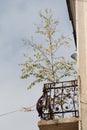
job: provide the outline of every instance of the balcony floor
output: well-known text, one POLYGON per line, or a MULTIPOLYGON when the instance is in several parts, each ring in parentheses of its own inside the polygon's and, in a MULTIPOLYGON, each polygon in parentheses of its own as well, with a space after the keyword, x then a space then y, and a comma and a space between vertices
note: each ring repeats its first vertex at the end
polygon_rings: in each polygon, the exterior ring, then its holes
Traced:
POLYGON ((79 119, 74 117, 69 117, 71 118, 63 118, 55 120, 51 120, 45 121, 47 120, 41 120, 38 122, 38 126, 40 130, 78 130, 78 125, 79 119))

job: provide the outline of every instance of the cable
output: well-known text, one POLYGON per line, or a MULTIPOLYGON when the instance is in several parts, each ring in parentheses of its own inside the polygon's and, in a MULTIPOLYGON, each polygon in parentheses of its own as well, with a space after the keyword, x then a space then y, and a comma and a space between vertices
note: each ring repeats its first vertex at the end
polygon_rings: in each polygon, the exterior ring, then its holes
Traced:
POLYGON ((19 111, 21 110, 14 110, 16 111, 12 111, 2 114, 0 114, 0 116, 4 116, 7 115, 18 112, 19 111))
POLYGON ((0 117, 3 116, 9 115, 20 111, 23 112, 30 112, 35 110, 30 108, 32 108, 36 105, 34 105, 30 107, 23 107, 20 109, 12 111, 6 113, 0 114, 0 117))

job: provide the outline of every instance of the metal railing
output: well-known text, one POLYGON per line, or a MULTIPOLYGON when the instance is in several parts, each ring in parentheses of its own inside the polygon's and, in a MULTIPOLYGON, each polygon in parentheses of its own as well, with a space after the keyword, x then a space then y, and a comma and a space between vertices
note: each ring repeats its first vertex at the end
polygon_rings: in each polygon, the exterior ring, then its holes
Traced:
POLYGON ((39 99, 37 103, 37 110, 41 119, 46 120, 56 119, 60 118, 71 117, 69 116, 74 117, 78 117, 78 84, 77 80, 73 80, 71 81, 60 82, 50 83, 44 84, 43 93, 43 94, 39 99))

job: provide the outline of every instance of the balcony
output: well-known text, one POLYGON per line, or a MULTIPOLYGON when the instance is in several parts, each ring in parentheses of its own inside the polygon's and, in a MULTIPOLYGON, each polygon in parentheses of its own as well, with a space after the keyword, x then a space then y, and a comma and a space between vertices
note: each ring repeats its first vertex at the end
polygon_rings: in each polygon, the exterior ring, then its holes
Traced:
POLYGON ((43 94, 40 98, 37 103, 37 110, 39 114, 39 117, 44 120, 48 120, 61 118, 72 117, 78 117, 78 85, 77 80, 74 80, 70 81, 60 82, 50 83, 44 84, 43 93, 43 94))
POLYGON ((77 130, 78 128, 78 97, 78 84, 77 80, 73 80, 71 81, 60 82, 50 83, 44 84, 43 93, 43 94, 39 99, 37 103, 37 109, 39 116, 41 120, 38 125, 40 129, 41 130, 45 130, 43 129, 49 130, 51 129, 54 130, 54 126, 56 130, 64 130, 66 125, 67 130, 70 128, 70 130, 74 130, 73 129, 77 130), (59 125, 60 127, 57 127, 57 123, 59 125), (53 129, 52 128, 51 126, 53 126, 53 129), (72 126, 72 128, 69 127, 72 126), (57 122, 56 124, 54 123, 57 122), (64 125, 64 128, 61 127, 63 127, 64 125), (49 124, 51 125, 48 125, 49 124))

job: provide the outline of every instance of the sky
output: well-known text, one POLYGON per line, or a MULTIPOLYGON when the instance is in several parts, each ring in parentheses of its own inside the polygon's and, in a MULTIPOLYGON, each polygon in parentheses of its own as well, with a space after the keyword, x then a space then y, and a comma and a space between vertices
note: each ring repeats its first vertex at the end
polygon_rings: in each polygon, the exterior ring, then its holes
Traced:
MULTIPOLYGON (((52 10, 55 17, 59 22, 59 32, 63 33, 65 36, 69 36, 72 37, 72 29, 71 22, 69 21, 67 9, 66 5, 65 0, 15 0, 0 0, 0 129, 3 130, 30 130, 28 129, 34 130, 38 130, 37 122, 40 120, 34 106, 35 111, 29 112, 25 112, 19 111, 12 114, 5 115, 1 116, 2 114, 17 110, 19 110, 23 107, 30 107, 34 105, 35 107, 35 105, 39 97, 41 96, 42 92, 42 88, 38 86, 38 85, 31 89, 32 90, 27 90, 27 86, 29 82, 29 80, 23 80, 20 78, 21 74, 21 70, 19 65, 17 65, 24 62, 23 54, 25 50, 25 49, 22 44, 22 39, 25 38, 30 38, 30 37, 35 35, 35 24, 40 22, 40 20, 38 16, 38 12, 41 10, 45 10, 47 8, 52 10)), ((72 49, 69 49, 69 54, 67 51, 67 56, 75 51, 74 43, 72 41, 72 49)), ((41 39, 37 40, 41 42, 41 39)), ((66 51, 62 53, 66 53, 66 51)), ((32 53, 32 51, 29 52, 32 53)))

